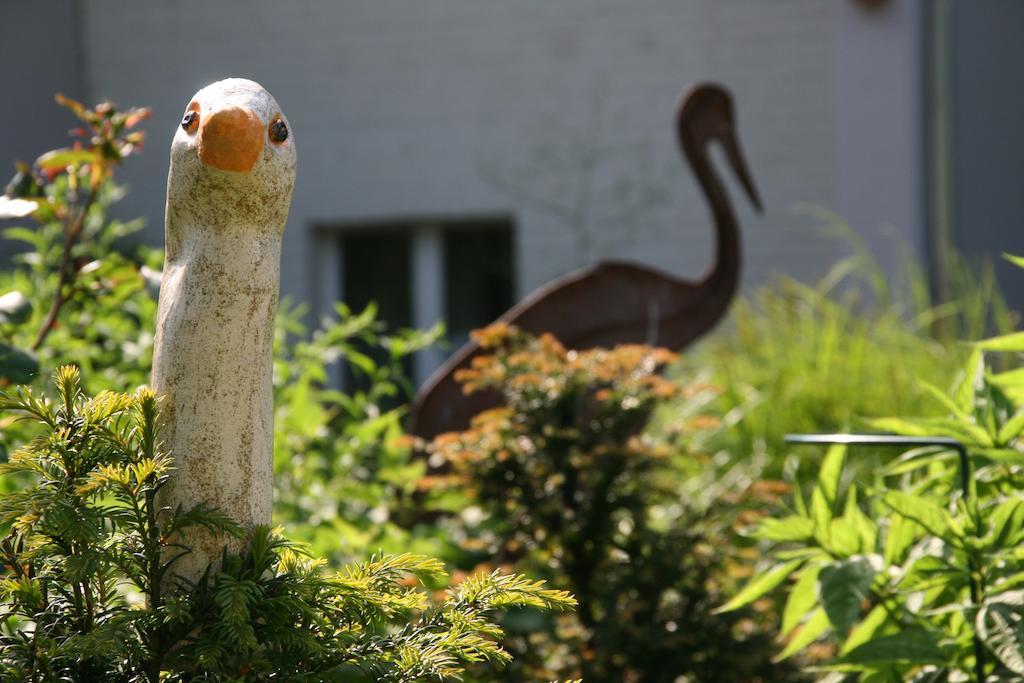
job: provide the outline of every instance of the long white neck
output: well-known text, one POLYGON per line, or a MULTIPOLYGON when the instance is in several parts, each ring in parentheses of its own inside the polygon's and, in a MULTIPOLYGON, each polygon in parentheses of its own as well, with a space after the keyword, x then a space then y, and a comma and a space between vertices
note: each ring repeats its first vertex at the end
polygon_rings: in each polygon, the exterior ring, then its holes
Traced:
MULTIPOLYGON (((271 523, 273 436, 272 389, 272 358, 274 318, 278 300, 282 225, 250 225, 232 212, 214 221, 179 212, 169 199, 167 210, 167 257, 160 293, 151 385, 163 399, 163 438, 175 459, 176 469, 160 504, 187 510, 201 503, 214 506, 246 527, 271 523)), ((211 562, 217 562, 225 545, 232 551, 241 547, 209 533, 189 533, 184 540, 193 552, 176 562, 175 573, 195 581, 211 562)))

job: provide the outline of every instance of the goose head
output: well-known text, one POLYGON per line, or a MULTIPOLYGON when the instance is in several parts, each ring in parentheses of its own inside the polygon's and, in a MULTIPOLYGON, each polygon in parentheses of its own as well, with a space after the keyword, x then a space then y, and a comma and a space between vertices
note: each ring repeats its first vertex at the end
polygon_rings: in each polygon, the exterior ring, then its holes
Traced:
POLYGON ((240 226, 282 233, 295 180, 296 154, 294 137, 287 118, 272 95, 258 83, 246 79, 232 78, 216 82, 198 91, 187 105, 171 145, 167 203, 168 236, 189 226, 207 226, 214 229, 240 226))

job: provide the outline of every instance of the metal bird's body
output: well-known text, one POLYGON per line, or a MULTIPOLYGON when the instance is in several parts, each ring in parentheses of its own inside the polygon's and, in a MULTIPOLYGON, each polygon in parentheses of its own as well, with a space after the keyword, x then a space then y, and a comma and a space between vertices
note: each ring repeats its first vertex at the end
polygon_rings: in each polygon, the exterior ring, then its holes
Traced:
MULTIPOLYGON (((714 264, 702 279, 694 283, 643 265, 608 260, 561 277, 541 287, 497 319, 535 334, 551 332, 570 350, 627 343, 643 343, 680 350, 713 328, 725 313, 738 285, 741 255, 738 225, 724 188, 708 159, 707 146, 712 139, 721 143, 731 165, 757 208, 761 207, 739 148, 733 125, 732 99, 722 87, 707 84, 694 87, 682 98, 676 119, 680 145, 711 207, 716 228, 717 250, 714 264)), ((468 367, 482 349, 472 341, 453 354, 420 390, 413 408, 410 432, 427 439, 443 432, 465 429, 474 415, 496 403, 499 397, 485 391, 465 396, 454 378, 459 369, 468 367)))

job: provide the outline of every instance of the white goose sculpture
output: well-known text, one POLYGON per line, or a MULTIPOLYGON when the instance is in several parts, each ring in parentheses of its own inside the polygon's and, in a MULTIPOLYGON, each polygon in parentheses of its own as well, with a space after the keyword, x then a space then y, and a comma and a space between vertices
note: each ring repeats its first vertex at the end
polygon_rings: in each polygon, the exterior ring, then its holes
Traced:
MULTIPOLYGON (((202 89, 191 100, 172 143, 166 205, 166 259, 160 292, 152 376, 153 389, 163 397, 163 440, 175 457, 176 469, 160 504, 187 510, 202 502, 220 509, 245 527, 271 523, 273 435, 272 390, 272 355, 274 319, 278 301, 281 243, 295 179, 296 150, 288 121, 269 92, 253 80, 226 79, 202 89)), ((193 533, 184 539, 193 551, 175 562, 174 574, 195 581, 228 545, 234 551, 240 547, 208 533, 193 533)))

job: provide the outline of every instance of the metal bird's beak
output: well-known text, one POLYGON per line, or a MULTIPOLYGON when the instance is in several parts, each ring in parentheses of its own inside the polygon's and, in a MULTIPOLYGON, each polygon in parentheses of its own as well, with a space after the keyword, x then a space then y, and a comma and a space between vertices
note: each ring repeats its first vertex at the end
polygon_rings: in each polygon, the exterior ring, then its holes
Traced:
POLYGON ((224 171, 249 172, 261 155, 264 143, 264 126, 256 115, 245 109, 233 107, 214 111, 201 121, 200 125, 198 146, 200 159, 204 164, 224 171))
POLYGON ((731 128, 718 136, 729 163, 758 213, 763 213, 763 208, 759 196, 739 145, 736 134, 731 128))

